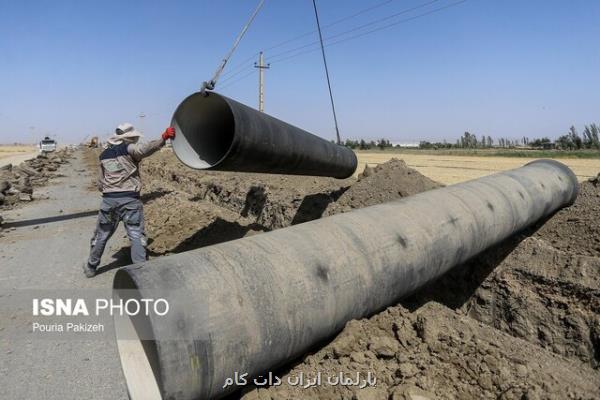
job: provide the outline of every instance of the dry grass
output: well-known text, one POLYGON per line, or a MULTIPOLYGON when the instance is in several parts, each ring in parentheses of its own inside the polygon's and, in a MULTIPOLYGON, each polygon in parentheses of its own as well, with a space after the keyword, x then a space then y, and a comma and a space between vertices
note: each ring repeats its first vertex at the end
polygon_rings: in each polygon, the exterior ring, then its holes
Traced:
POLYGON ((15 154, 26 153, 36 151, 36 146, 30 145, 0 145, 0 155, 9 154, 15 154))
MULTIPOLYGON (((445 184, 452 184, 480 177, 501 171, 516 168, 536 159, 536 158, 495 157, 487 156, 482 157, 474 156, 435 155, 427 154, 380 152, 357 151, 359 163, 358 171, 362 172, 366 163, 372 166, 382 163, 392 158, 402 159, 411 167, 432 179, 445 184)), ((579 159, 571 158, 558 160, 571 168, 575 173, 580 181, 596 175, 600 172, 600 159, 579 159)))
POLYGON ((17 164, 29 158, 34 157, 37 153, 37 149, 35 146, 19 145, 0 145, 0 165, 11 163, 17 164))

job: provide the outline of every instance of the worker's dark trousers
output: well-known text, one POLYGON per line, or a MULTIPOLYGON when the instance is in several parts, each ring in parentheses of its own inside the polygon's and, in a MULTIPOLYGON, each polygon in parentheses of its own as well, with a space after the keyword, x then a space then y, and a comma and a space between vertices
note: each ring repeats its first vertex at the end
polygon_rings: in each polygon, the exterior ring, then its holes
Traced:
POLYGON ((143 206, 140 199, 134 197, 112 198, 104 197, 101 204, 96 227, 94 234, 91 240, 91 250, 88 263, 91 267, 96 268, 99 264, 107 242, 115 231, 120 221, 123 221, 126 230, 131 244, 131 258, 133 263, 140 263, 146 261, 146 238, 144 232, 143 206))

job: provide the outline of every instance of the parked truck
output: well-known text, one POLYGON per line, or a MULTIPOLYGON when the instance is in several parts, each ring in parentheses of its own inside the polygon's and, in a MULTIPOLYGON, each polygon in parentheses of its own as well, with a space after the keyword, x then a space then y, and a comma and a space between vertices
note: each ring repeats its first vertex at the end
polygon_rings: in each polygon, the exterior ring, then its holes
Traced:
POLYGON ((39 151, 43 153, 44 152, 54 152, 57 148, 57 143, 55 140, 48 137, 45 137, 39 144, 39 151))

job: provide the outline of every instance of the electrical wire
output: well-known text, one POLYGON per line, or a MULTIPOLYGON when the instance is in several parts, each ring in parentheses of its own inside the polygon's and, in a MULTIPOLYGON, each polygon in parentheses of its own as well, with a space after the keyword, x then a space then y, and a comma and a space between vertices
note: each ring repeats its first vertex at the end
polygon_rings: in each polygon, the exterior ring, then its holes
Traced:
MULTIPOLYGON (((431 0, 427 2, 413 7, 404 9, 396 13, 380 18, 379 18, 367 23, 350 29, 328 37, 324 40, 326 41, 354 32, 379 23, 399 16, 433 4, 441 0, 431 0)), ((292 49, 290 49, 270 56, 270 60, 271 59, 297 51, 314 45, 318 45, 320 41, 315 41, 292 49)))
POLYGON ((221 92, 222 91, 227 89, 250 76, 254 74, 256 72, 253 70, 248 73, 244 75, 239 78, 229 82, 229 83, 224 86, 220 87, 221 92))
MULTIPOLYGON (((396 0, 387 0, 382 2, 366 8, 359 11, 353 14, 341 18, 326 25, 322 26, 322 30, 329 28, 347 20, 351 19, 375 9, 381 7, 396 0)), ((285 40, 279 43, 264 49, 264 51, 269 51, 282 46, 289 43, 308 36, 313 34, 317 32, 317 30, 313 30, 300 35, 299 35, 290 39, 285 40)))
POLYGON ((341 142, 339 130, 338 123, 333 95, 331 85, 329 72, 323 43, 323 39, 321 29, 316 2, 316 0, 312 0, 316 21, 319 37, 322 55, 326 77, 331 105, 334 122, 336 133, 337 144, 340 146, 341 142))
MULTIPOLYGON (((325 43, 323 47, 328 47, 343 43, 364 36, 383 30, 387 29, 400 24, 409 22, 458 5, 466 2, 468 0, 462 0, 442 6, 432 10, 407 18, 364 32, 329 43, 325 43)), ((282 63, 300 56, 314 52, 319 50, 321 47, 317 47, 303 51, 275 60, 269 59, 269 63, 273 64, 276 63, 282 63)), ((254 72, 253 70, 240 78, 230 82, 226 87, 228 88, 234 84, 250 76, 254 72)), ((326 42, 328 39, 324 39, 326 42)), ((316 42, 317 46, 319 42, 316 42)))
POLYGON ((248 71, 248 69, 254 70, 254 66, 250 67, 247 67, 236 72, 227 77, 222 79, 220 84, 224 84, 231 81, 232 79, 241 74, 248 71))
MULTIPOLYGON (((365 28, 394 18, 407 13, 423 8, 440 1, 441 0, 431 0, 422 4, 404 9, 400 11, 374 20, 369 22, 328 37, 323 40, 328 41, 365 28)), ((272 63, 279 62, 287 58, 277 59, 280 57, 304 49, 319 45, 320 41, 315 41, 268 56, 267 62, 272 63)), ((388 0, 364 9, 353 14, 339 19, 321 28, 322 29, 333 26, 350 19, 387 4, 395 0, 388 0)), ((247 64, 252 60, 260 53, 256 53, 241 62, 232 70, 223 74, 223 76, 231 74, 228 78, 238 75, 249 68, 253 68, 253 64, 247 64)), ((317 31, 313 31, 288 39, 273 46, 268 47, 264 51, 268 51, 307 36, 317 31)), ((301 53, 302 54, 310 53, 318 50, 318 47, 301 53)))
MULTIPOLYGON (((361 10, 355 13, 341 18, 329 24, 323 26, 322 29, 326 29, 353 18, 388 4, 397 0, 386 0, 361 10)), ((272 50, 280 47, 297 40, 308 36, 316 32, 316 30, 312 30, 312 31, 290 38, 269 47, 263 50, 264 52, 272 50)), ((238 63, 228 71, 223 72, 222 77, 227 76, 235 72, 242 67, 247 66, 248 62, 253 61, 259 55, 259 51, 249 57, 238 63)))
POLYGON ((242 67, 247 67, 249 62, 252 61, 252 64, 256 58, 261 53, 257 52, 240 62, 236 64, 228 71, 224 71, 222 75, 220 76, 224 77, 229 75, 235 72, 242 67))
MULTIPOLYGON (((418 15, 407 18, 364 32, 326 44, 325 47, 328 47, 342 43, 364 36, 404 23, 412 21, 443 10, 449 8, 465 3, 468 0, 462 0, 434 9, 418 15)), ((270 64, 279 63, 306 54, 313 52, 318 51, 319 47, 318 47, 304 51, 282 58, 273 60, 274 59, 269 59, 270 64)))

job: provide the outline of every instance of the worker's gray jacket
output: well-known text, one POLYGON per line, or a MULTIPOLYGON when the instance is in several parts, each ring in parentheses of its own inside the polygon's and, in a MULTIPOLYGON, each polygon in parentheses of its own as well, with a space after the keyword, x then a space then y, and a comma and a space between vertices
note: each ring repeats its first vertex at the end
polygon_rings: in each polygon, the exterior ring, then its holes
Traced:
POLYGON ((100 162, 98 182, 98 189, 102 191, 104 197, 112 197, 139 196, 142 185, 139 169, 139 162, 144 158, 152 154, 161 148, 165 142, 161 138, 147 143, 141 143, 129 144, 124 142, 118 145, 109 145, 100 155, 100 162))

